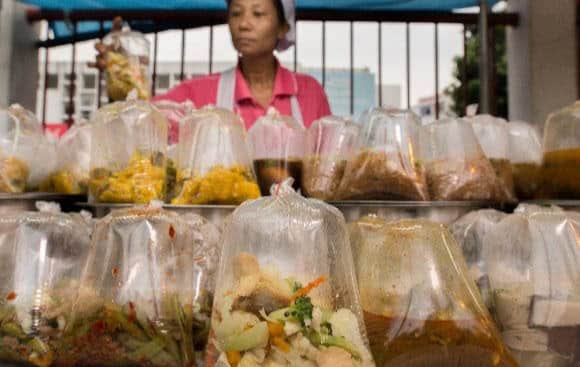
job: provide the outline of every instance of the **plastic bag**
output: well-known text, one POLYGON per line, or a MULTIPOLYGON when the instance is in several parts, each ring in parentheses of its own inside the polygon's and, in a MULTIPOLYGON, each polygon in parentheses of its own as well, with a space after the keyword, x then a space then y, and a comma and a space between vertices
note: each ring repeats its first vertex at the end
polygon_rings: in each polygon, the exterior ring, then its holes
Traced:
POLYGON ((52 172, 56 164, 56 146, 44 133, 41 125, 33 114, 18 105, 12 105, 6 110, 0 110, 0 192, 13 193, 19 193, 36 190, 40 185, 52 172))
POLYGON ((132 90, 136 89, 139 99, 146 100, 150 98, 150 91, 151 87, 150 83, 148 66, 149 64, 150 46, 149 42, 142 33, 130 31, 128 28, 120 31, 114 31, 110 33, 103 39, 103 43, 106 48, 106 66, 105 70, 106 74, 108 96, 111 101, 124 101, 132 90))
POLYGON ((311 125, 307 132, 307 142, 306 155, 303 165, 302 189, 307 196, 325 200, 332 200, 336 198, 336 194, 346 168, 347 160, 355 146, 358 138, 359 130, 358 126, 347 120, 337 117, 332 116, 322 118, 311 125))
POLYGON ((41 184, 40 191, 47 192, 55 192, 65 194, 86 194, 88 191, 88 185, 90 173, 91 133, 91 126, 87 121, 81 120, 73 125, 60 139, 57 144, 57 166, 55 170, 46 181, 41 184))
POLYGON ((421 156, 424 160, 429 190, 432 200, 475 200, 488 201, 497 199, 497 179, 492 166, 482 151, 471 125, 463 120, 445 119, 420 128, 420 144, 421 156))
POLYGON ((443 225, 417 220, 406 220, 390 223, 374 217, 362 219, 351 226, 351 239, 366 325, 372 351, 378 366, 388 367, 395 366, 458 366, 518 366, 502 343, 501 338, 470 277, 460 251, 452 236, 443 225))
POLYGON ((484 239, 484 257, 493 294, 495 316, 502 328, 504 341, 511 349, 522 366, 537 367, 556 367, 577 366, 580 361, 580 265, 580 213, 566 212, 557 208, 523 207, 500 222, 484 239))
POLYGON ((503 119, 487 115, 477 115, 470 119, 474 129, 475 134, 482 149, 495 171, 497 178, 498 189, 497 198, 500 202, 515 202, 516 200, 513 175, 510 160, 510 149, 508 123, 503 119))
POLYGON ((471 212, 465 215, 452 224, 450 229, 461 249, 469 269, 470 275, 476 283, 487 307, 491 308, 491 292, 487 275, 487 271, 483 257, 483 242, 485 237, 489 232, 493 231, 497 223, 507 216, 505 213, 491 209, 486 209, 471 212))
POLYGON ((248 139, 255 170, 262 195, 269 195, 272 185, 280 183, 291 176, 294 180, 294 189, 299 190, 302 186, 302 162, 305 152, 306 131, 304 127, 290 116, 281 116, 275 108, 269 108, 267 115, 257 120, 248 133, 248 139))
POLYGON ((177 176, 177 184, 174 197, 171 202, 178 205, 191 204, 240 204, 246 200, 259 197, 260 193, 251 164, 246 139, 246 134, 242 123, 238 116, 228 110, 212 107, 206 107, 196 111, 183 120, 181 128, 179 150, 179 164, 177 176))
POLYGON ((339 199, 354 199, 421 200, 428 200, 428 192, 423 167, 417 156, 416 146, 419 123, 417 118, 412 112, 404 111, 392 111, 376 108, 368 111, 362 119, 362 126, 358 144, 358 149, 348 161, 338 194, 339 199))
POLYGON ((576 103, 553 113, 549 116, 545 126, 544 135, 544 155, 541 175, 542 179, 540 197, 550 199, 580 199, 580 100, 576 103))
POLYGON ((516 196, 521 200, 526 200, 533 199, 540 183, 540 170, 543 152, 539 135, 534 127, 530 123, 519 122, 512 122, 508 123, 510 147, 510 160, 513 174, 516 196))
POLYGON ((56 213, 37 213, 27 212, 0 217, 0 267, 2 271, 0 286, 0 363, 11 365, 20 364, 47 367, 56 363, 63 338, 63 331, 70 319, 70 314, 89 247, 89 229, 79 216, 56 213))
POLYGON ((167 122, 163 114, 150 103, 143 101, 129 101, 114 103, 103 107, 94 114, 92 125, 91 164, 91 175, 89 184, 90 200, 103 203, 147 203, 153 200, 164 200, 166 191, 167 162, 166 158, 167 142, 167 122))
POLYGON ((191 101, 187 101, 182 103, 177 103, 172 101, 163 100, 154 102, 154 105, 162 112, 163 112, 169 124, 168 135, 168 144, 172 145, 178 143, 179 139, 179 127, 182 120, 192 112, 195 110, 195 107, 191 101))
POLYGON ((338 210, 318 200, 305 199, 292 190, 291 183, 287 181, 272 190, 273 196, 247 202, 233 213, 224 227, 224 233, 208 351, 208 366, 317 366, 322 367, 345 366, 374 366, 365 336, 347 231, 343 216, 338 210))
POLYGON ((81 278, 80 289, 73 308, 72 319, 65 331, 67 339, 63 354, 66 363, 81 366, 195 366, 197 356, 204 348, 210 314, 208 298, 211 291, 204 282, 205 265, 195 255, 206 240, 202 231, 180 218, 177 214, 154 208, 140 208, 113 212, 98 223, 94 233, 86 267, 81 278))

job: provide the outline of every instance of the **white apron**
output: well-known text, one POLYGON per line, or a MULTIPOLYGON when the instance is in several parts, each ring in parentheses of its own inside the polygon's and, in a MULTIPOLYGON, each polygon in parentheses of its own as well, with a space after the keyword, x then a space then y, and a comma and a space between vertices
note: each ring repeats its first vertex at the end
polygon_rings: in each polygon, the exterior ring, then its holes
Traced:
MULTIPOLYGON (((222 108, 234 111, 234 100, 236 77, 236 68, 232 68, 221 73, 218 85, 216 100, 216 106, 222 108)), ((304 127, 303 116, 298 101, 295 95, 292 95, 290 101, 291 105, 292 117, 304 127)))

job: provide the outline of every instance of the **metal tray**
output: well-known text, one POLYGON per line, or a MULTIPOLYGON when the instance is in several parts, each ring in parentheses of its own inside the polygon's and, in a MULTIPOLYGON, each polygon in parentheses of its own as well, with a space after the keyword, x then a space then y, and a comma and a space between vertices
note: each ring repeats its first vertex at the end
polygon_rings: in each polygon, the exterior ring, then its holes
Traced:
POLYGON ((61 205, 61 210, 67 212, 77 210, 75 203, 82 200, 86 200, 86 196, 82 195, 67 195, 52 193, 48 193, 30 192, 32 193, 14 194, 0 193, 0 215, 15 213, 26 211, 36 211, 36 202, 40 201, 57 202, 61 205))
MULTIPOLYGON (((464 201, 444 202, 390 201, 341 201, 328 203, 340 209, 347 221, 355 221, 363 216, 372 214, 391 219, 419 218, 432 220, 440 223, 449 224, 468 212, 482 208, 497 207, 488 202, 468 202, 464 201)), ((180 213, 194 213, 202 216, 214 223, 221 224, 226 217, 235 210, 236 206, 222 205, 164 205, 163 208, 180 213)), ((101 218, 113 210, 132 207, 135 205, 129 204, 77 203, 76 205, 86 210, 91 211, 96 218, 101 218)))
POLYGON ((545 206, 557 206, 562 208, 566 210, 571 210, 580 211, 580 200, 529 200, 522 203, 531 204, 545 206))

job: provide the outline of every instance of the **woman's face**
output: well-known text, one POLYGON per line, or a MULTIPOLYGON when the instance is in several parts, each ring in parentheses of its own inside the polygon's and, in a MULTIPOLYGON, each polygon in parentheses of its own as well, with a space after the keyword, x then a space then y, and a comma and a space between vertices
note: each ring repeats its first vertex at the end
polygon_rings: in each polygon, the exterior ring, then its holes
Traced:
POLYGON ((229 13, 228 22, 234 48, 243 56, 258 56, 266 54, 271 54, 276 47, 279 39, 283 39, 288 31, 288 25, 279 21, 276 7, 273 0, 232 0, 229 7, 229 13))

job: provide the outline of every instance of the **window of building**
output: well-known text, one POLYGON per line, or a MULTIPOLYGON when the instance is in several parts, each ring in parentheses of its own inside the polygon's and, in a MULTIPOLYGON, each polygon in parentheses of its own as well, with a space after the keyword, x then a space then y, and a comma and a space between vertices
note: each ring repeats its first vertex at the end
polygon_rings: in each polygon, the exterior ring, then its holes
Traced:
POLYGON ((92 74, 83 74, 83 85, 85 89, 92 89, 96 88, 96 75, 92 74))
POLYGON ((84 119, 89 120, 90 118, 90 116, 91 112, 86 110, 82 110, 84 111, 81 111, 81 117, 84 119))
POLYGON ((48 73, 46 79, 46 84, 48 89, 57 89, 58 87, 58 74, 52 74, 48 73))
POLYGON ((156 84, 156 88, 159 89, 168 89, 170 86, 170 75, 168 74, 159 74, 158 76, 157 74, 156 84))
POLYGON ((82 93, 81 96, 81 106, 84 107, 93 107, 93 106, 95 103, 95 95, 92 93, 82 93))

